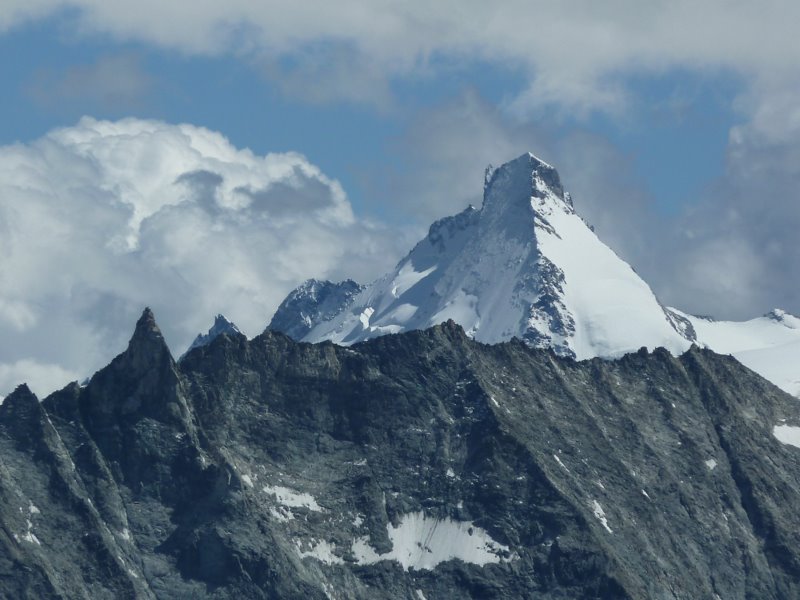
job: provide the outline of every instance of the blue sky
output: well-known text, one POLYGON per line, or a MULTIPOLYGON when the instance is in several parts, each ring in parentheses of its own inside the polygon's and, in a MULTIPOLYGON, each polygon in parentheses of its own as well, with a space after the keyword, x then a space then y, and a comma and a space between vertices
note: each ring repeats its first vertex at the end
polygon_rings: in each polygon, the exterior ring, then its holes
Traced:
MULTIPOLYGON (((433 72, 388 82, 392 99, 383 106, 347 98, 319 101, 286 90, 262 73, 263 66, 251 57, 192 55, 136 41, 120 41, 103 34, 76 35, 70 12, 19 25, 0 37, 0 54, 10 58, 0 63, 0 75, 7 91, 0 99, 0 109, 7 116, 0 125, 0 143, 30 142, 55 127, 69 126, 85 115, 108 120, 131 116, 197 124, 224 133, 234 144, 261 153, 295 150, 304 154, 314 163, 343 183, 357 210, 382 212, 379 199, 363 186, 363 175, 392 160, 391 148, 417 113, 449 101, 469 88, 493 105, 503 106, 525 87, 525 75, 518 70, 478 60, 444 61, 433 72), (103 63, 129 80, 129 85, 104 81, 103 63)), ((573 130, 589 131, 608 140, 630 162, 634 175, 662 212, 673 213, 698 200, 706 186, 722 174, 729 130, 738 119, 731 105, 741 87, 733 76, 679 70, 634 76, 626 82, 634 103, 624 115, 595 111, 575 117, 555 106, 523 117, 553 136, 566 136, 573 130)), ((529 145, 518 149, 537 152, 537 139, 530 139, 529 145)))
POLYGON ((15 59, 3 61, 0 73, 8 91, 0 100, 0 108, 9 117, 0 126, 0 143, 34 140, 55 127, 72 125, 84 114, 108 120, 131 116, 159 119, 174 123, 189 122, 222 132, 236 145, 261 153, 293 150, 303 152, 327 171, 347 182, 354 165, 366 163, 381 150, 382 141, 397 131, 397 124, 373 111, 341 103, 323 106, 303 103, 282 94, 245 61, 230 57, 194 57, 134 43, 116 43, 101 36, 73 37, 57 18, 22 26, 0 37, 0 53, 15 59), (117 96, 104 87, 101 74, 82 89, 67 89, 64 83, 75 69, 97 70, 102 61, 116 61, 127 71, 124 75, 139 82, 117 96))
POLYGON ((436 3, 343 0, 335 5, 241 0, 220 3, 177 0, 5 0, 0 9, 0 243, 0 338, 14 341, 0 348, 0 384, 57 372, 56 380, 91 372, 124 344, 130 324, 145 303, 153 306, 173 347, 183 347, 221 311, 253 336, 261 330, 284 295, 306 277, 372 279, 394 264, 436 219, 481 202, 483 170, 530 150, 556 166, 580 213, 595 226, 598 234, 642 275, 663 302, 691 312, 739 319, 760 315, 777 306, 800 314, 800 198, 800 45, 795 31, 800 5, 784 0, 732 5, 724 0, 655 2, 570 2, 442 0, 436 3))

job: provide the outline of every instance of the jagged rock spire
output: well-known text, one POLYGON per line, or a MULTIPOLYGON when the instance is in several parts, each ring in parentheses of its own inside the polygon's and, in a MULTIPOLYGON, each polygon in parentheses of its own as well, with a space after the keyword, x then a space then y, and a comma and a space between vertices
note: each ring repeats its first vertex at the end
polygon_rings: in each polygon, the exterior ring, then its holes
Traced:
POLYGON ((20 416, 29 414, 33 410, 38 408, 39 401, 35 394, 31 391, 27 384, 23 383, 16 387, 14 391, 5 398, 0 406, 0 419, 10 415, 20 416))
POLYGON ((168 356, 171 361, 171 354, 164 338, 156 322, 154 314, 150 308, 146 307, 138 320, 124 356, 128 358, 135 369, 150 368, 168 356))
POLYGON ((137 322, 135 328, 134 333, 131 339, 131 343, 136 343, 146 341, 163 341, 163 336, 156 322, 154 314, 150 308, 146 307, 137 322))

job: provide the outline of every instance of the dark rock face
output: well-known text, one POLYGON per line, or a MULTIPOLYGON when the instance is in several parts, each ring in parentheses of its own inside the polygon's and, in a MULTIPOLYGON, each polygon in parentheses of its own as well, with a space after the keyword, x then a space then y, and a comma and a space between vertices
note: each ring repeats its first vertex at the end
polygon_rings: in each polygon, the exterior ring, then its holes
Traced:
POLYGON ((514 341, 490 347, 469 340, 452 321, 428 330, 378 338, 349 348, 298 343, 271 330, 252 340, 225 334, 188 354, 179 365, 172 360, 150 312, 144 314, 127 350, 82 388, 74 384, 40 402, 21 386, 0 405, 0 596, 7 598, 673 598, 800 598, 800 449, 782 444, 773 435, 774 425, 800 425, 798 402, 729 358, 693 348, 678 359, 663 351, 633 353, 617 361, 575 361, 514 341))
POLYGON ((461 212, 453 216, 445 217, 435 222, 430 226, 427 238, 431 245, 437 249, 440 253, 444 253, 448 248, 453 251, 452 245, 454 242, 462 246, 468 237, 462 234, 467 231, 476 227, 479 222, 480 212, 471 205, 461 212))

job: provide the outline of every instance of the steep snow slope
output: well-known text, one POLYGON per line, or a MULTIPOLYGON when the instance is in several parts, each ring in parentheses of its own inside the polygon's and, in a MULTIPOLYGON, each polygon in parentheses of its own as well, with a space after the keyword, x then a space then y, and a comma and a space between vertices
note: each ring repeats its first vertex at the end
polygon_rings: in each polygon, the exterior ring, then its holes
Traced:
POLYGON ((742 322, 721 321, 689 315, 674 309, 670 309, 687 319, 694 329, 697 343, 707 347, 721 354, 731 354, 746 366, 758 373, 784 390, 796 396, 800 396, 800 318, 776 308, 765 316, 742 322))
MULTIPOLYGON (((616 356, 641 348, 663 346, 676 353, 685 350, 691 343, 678 331, 646 283, 610 249, 602 243, 575 212, 568 194, 564 192, 556 169, 530 154, 526 154, 487 173, 482 209, 470 207, 458 215, 435 222, 427 235, 394 270, 351 298, 334 316, 317 320, 301 340, 314 342, 328 340, 345 345, 384 334, 424 328, 452 319, 463 326, 472 338, 489 344, 519 336, 535 347, 551 347, 561 354, 581 359, 597 356, 616 356)), ((272 323, 281 322, 287 315, 279 311, 272 323)))

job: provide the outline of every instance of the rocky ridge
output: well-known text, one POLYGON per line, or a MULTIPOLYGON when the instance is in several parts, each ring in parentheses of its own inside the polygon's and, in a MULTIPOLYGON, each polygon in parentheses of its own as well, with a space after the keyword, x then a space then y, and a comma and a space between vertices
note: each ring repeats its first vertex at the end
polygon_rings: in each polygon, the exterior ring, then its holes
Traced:
POLYGON ((22 385, 0 407, 0 596, 10 598, 721 598, 800 598, 800 553, 794 538, 800 527, 800 447, 799 407, 796 400, 731 359, 694 347, 677 358, 662 349, 629 354, 616 361, 574 361, 514 340, 496 345, 478 344, 451 320, 427 330, 385 336, 349 347, 299 343, 271 330, 252 340, 225 333, 174 362, 150 311, 145 311, 126 350, 82 387, 73 384, 40 402, 22 385))

